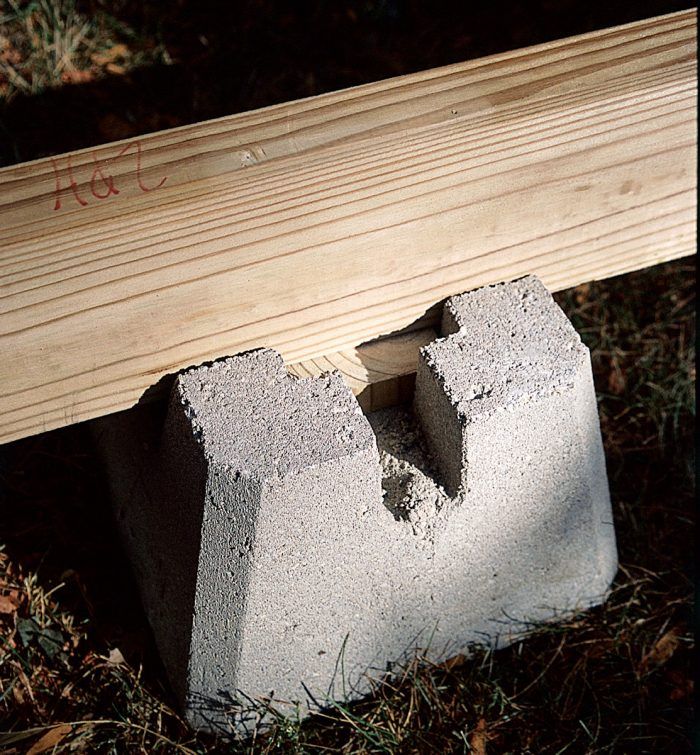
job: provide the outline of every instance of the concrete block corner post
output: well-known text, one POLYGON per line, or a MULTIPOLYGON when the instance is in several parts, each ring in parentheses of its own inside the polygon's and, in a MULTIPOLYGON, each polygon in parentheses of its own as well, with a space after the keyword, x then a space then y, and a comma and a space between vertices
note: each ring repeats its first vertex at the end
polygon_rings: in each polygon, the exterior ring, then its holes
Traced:
MULTIPOLYGON (((452 523, 453 531, 460 517, 465 517, 464 528, 479 533, 473 542, 472 559, 480 552, 487 558, 495 582, 491 597, 499 603, 504 615, 527 622, 547 619, 560 612, 587 607, 602 602, 617 570, 617 550, 589 351, 559 306, 536 276, 530 276, 511 282, 486 287, 449 299, 443 310, 442 338, 422 348, 416 382, 415 409, 449 494, 459 499, 461 511, 452 523)), ((508 622, 504 622, 503 640, 508 641, 508 622)))
MULTIPOLYGON (((384 549, 393 518, 382 504, 381 475, 375 438, 365 416, 339 374, 301 380, 288 374, 278 353, 263 349, 180 373, 173 390, 160 446, 161 492, 173 512, 201 510, 201 532, 183 535, 199 542, 194 591, 191 596, 191 629, 183 661, 170 665, 171 677, 182 681, 180 693, 192 722, 209 728, 232 723, 244 731, 246 704, 270 697, 277 708, 291 712, 298 702, 303 711, 332 697, 347 697, 363 679, 367 661, 381 651, 382 632, 371 632, 391 594, 367 604, 366 593, 382 568, 381 560, 366 561, 367 548, 384 549)), ((171 629, 155 627, 163 645, 169 644, 171 629)))

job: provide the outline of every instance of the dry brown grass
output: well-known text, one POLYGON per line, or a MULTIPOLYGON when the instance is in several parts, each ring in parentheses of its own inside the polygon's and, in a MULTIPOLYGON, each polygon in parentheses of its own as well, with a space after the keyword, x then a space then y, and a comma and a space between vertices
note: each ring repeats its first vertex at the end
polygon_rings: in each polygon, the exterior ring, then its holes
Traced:
POLYGON ((130 27, 104 11, 87 15, 79 11, 75 0, 0 0, 0 100, 11 100, 16 94, 35 95, 48 88, 89 82, 106 75, 121 75, 134 68, 157 62, 169 62, 167 51, 163 46, 138 37, 130 27))

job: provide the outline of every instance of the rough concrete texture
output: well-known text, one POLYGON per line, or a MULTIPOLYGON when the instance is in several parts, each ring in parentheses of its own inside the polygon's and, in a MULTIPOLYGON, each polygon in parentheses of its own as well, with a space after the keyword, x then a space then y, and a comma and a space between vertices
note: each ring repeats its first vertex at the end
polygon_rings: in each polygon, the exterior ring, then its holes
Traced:
MULTIPOLYGON (((416 408, 450 491, 454 494, 465 489, 468 472, 467 445, 470 432, 479 433, 495 416, 499 422, 503 412, 513 412, 539 399, 562 395, 580 383, 579 389, 588 395, 585 376, 590 364, 588 351, 571 324, 544 287, 536 278, 530 276, 511 283, 491 286, 451 298, 443 309, 443 334, 447 336, 423 348, 417 376, 416 408)), ((576 435, 578 419, 572 417, 571 434, 576 435)), ((534 434, 547 431, 547 424, 532 429, 534 434)))
POLYGON ((374 436, 352 393, 337 375, 298 380, 288 375, 278 353, 258 351, 184 373, 177 381, 164 434, 167 453, 193 435, 199 442, 198 454, 187 464, 207 471, 204 495, 195 495, 190 504, 204 506, 188 675, 188 705, 204 721, 220 701, 220 690, 257 697, 272 696, 279 702, 342 695, 342 681, 336 667, 343 644, 349 662, 361 644, 361 658, 367 662, 381 651, 381 615, 392 607, 392 595, 384 594, 368 605, 366 589, 383 577, 381 560, 366 564, 367 548, 378 549, 386 543, 392 521, 389 512, 381 506, 381 476, 374 436), (185 415, 190 426, 184 436, 178 422, 185 415))
POLYGON ((509 616, 543 619, 548 606, 563 609, 594 604, 605 592, 617 569, 617 554, 589 352, 551 295, 536 278, 529 276, 514 282, 491 286, 450 299, 443 310, 443 337, 422 349, 416 383, 415 410, 449 496, 457 503, 441 544, 446 550, 463 546, 462 533, 470 540, 469 559, 493 559, 494 599, 509 616))
POLYGON ((436 661, 466 649, 471 643, 507 644, 531 625, 601 601, 616 571, 615 543, 589 358, 576 333, 541 284, 528 278, 453 298, 445 309, 445 337, 423 348, 416 386, 415 414, 405 407, 364 415, 338 374, 300 380, 287 374, 280 357, 270 350, 256 351, 185 372, 177 378, 160 441, 154 423, 127 417, 103 420, 102 445, 120 465, 117 511, 163 660, 191 720, 199 726, 246 728, 246 700, 269 698, 284 711, 298 702, 302 712, 328 700, 361 695, 375 678, 419 648, 436 661), (150 427, 150 456, 133 439, 146 437, 150 427))

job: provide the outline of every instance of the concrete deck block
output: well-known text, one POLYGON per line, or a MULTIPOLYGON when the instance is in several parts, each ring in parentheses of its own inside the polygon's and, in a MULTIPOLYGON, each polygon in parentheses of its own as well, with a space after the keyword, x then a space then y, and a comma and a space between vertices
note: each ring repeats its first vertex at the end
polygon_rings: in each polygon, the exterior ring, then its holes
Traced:
POLYGON ((365 415, 338 374, 301 379, 289 375, 276 352, 260 350, 187 371, 177 377, 165 422, 125 416, 101 420, 101 444, 110 463, 117 514, 164 664, 191 721, 200 727, 246 729, 245 699, 270 698, 283 712, 297 702, 302 713, 330 699, 348 699, 367 691, 371 681, 419 648, 436 661, 466 650, 473 642, 501 646, 522 635, 531 624, 601 602, 617 568, 614 536, 588 351, 540 282, 530 278, 452 298, 445 309, 445 336, 423 348, 417 377, 414 413, 403 407, 365 415))

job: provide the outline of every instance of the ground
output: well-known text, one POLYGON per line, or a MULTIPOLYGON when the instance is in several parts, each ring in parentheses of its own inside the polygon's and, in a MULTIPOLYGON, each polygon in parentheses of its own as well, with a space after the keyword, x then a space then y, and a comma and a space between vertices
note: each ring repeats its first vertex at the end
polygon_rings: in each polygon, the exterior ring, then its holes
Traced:
MULTIPOLYGON (((336 707, 306 722, 282 721, 265 735, 236 746, 191 733, 177 715, 110 518, 105 485, 84 425, 0 446, 0 716, 0 752, 440 752, 506 753, 691 752, 693 743, 693 681, 695 326, 695 264, 683 260, 557 294, 557 298, 591 349, 620 551, 620 568, 607 604, 559 625, 533 630, 532 637, 510 648, 431 666, 418 660, 360 704, 336 707)), ((601 4, 560 3, 498 4, 495 9, 462 13, 449 2, 444 16, 433 15, 414 2, 304 2, 302 12, 280 12, 274 3, 248 0, 216 17, 213 0, 170 4, 58 0, 0 0, 0 164, 16 161, 491 52, 685 7, 683 3, 601 4), (334 51, 329 40, 341 29, 344 42, 334 51)))

